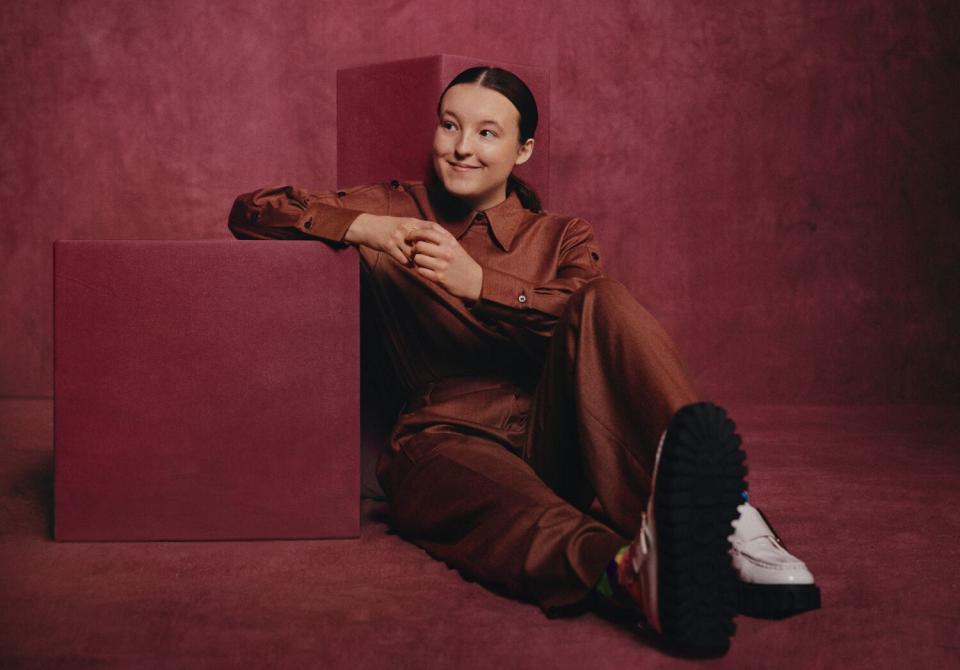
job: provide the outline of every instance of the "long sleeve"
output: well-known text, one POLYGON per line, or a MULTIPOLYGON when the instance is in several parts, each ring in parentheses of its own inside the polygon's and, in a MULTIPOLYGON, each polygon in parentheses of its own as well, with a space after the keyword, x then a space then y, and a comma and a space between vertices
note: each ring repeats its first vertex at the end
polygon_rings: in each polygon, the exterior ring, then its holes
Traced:
POLYGON ((344 238, 351 224, 362 213, 386 213, 389 206, 378 185, 366 185, 336 192, 314 192, 288 185, 276 187, 267 187, 239 195, 235 200, 228 219, 228 228, 237 239, 323 240, 338 250, 350 245, 344 238))
POLYGON ((518 342, 538 357, 545 351, 546 342, 550 338, 570 296, 583 285, 596 278, 606 276, 599 249, 591 223, 579 218, 573 218, 565 229, 559 252, 555 278, 545 283, 534 283, 522 277, 491 267, 484 266, 481 293, 478 301, 466 300, 465 304, 477 318, 518 342))

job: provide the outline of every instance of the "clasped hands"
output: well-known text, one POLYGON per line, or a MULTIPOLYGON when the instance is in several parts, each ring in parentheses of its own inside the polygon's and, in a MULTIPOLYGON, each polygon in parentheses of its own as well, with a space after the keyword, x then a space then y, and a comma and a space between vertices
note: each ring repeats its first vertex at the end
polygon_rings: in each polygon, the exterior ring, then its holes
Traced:
POLYGON ((405 266, 415 269, 420 275, 438 284, 454 296, 469 300, 479 300, 483 273, 482 266, 471 257, 452 234, 438 223, 415 218, 361 214, 347 231, 346 240, 362 244, 383 251, 405 266))

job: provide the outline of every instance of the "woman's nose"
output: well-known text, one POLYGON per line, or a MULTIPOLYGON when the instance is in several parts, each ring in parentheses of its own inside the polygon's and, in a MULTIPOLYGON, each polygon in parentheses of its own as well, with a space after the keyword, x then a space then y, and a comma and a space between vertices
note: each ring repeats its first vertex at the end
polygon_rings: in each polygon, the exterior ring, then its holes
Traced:
POLYGON ((466 134, 461 134, 455 146, 455 150, 457 154, 462 155, 470 155, 470 144, 466 134))

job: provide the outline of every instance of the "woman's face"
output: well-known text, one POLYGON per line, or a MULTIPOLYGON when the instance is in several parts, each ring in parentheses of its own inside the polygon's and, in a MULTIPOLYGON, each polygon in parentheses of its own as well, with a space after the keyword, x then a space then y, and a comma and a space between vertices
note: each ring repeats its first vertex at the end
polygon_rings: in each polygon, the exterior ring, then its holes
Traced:
POLYGON ((483 210, 506 199, 506 182, 514 166, 526 162, 532 154, 534 139, 530 138, 523 144, 519 144, 519 112, 509 99, 497 91, 473 83, 455 85, 448 89, 441 102, 440 114, 433 144, 433 159, 435 171, 449 192, 470 203, 474 209, 483 210))

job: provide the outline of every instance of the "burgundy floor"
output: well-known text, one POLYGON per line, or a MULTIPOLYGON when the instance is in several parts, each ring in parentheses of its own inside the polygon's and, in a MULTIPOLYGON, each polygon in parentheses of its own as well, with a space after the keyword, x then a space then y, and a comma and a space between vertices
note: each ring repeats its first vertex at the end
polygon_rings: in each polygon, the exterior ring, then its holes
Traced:
POLYGON ((61 543, 51 541, 52 470, 51 399, 4 399, 0 401, 0 667, 271 668, 645 668, 704 666, 738 668, 942 668, 960 665, 960 439, 960 407, 892 406, 726 406, 738 423, 747 450, 752 500, 766 512, 791 549, 807 561, 823 591, 823 609, 776 622, 739 617, 731 649, 723 658, 694 660, 668 655, 651 639, 590 613, 571 619, 547 620, 537 608, 490 592, 386 530, 381 501, 364 500, 362 537, 358 540, 237 542, 61 543))

